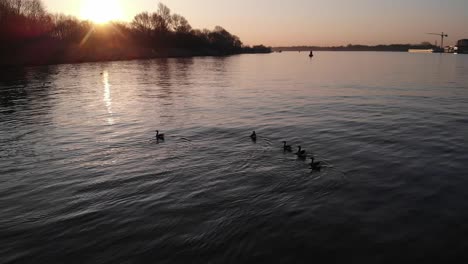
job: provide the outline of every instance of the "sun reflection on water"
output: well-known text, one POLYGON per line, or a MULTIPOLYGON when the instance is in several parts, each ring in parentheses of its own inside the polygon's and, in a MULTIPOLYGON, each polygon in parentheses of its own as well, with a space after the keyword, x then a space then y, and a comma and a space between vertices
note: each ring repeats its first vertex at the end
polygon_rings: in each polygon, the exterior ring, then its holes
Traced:
POLYGON ((107 118, 107 121, 109 125, 113 125, 115 122, 114 118, 112 117, 113 113, 112 108, 112 103, 111 86, 109 82, 109 75, 107 71, 104 71, 103 74, 104 93, 104 97, 103 100, 105 103, 107 110, 107 112, 110 117, 107 118))

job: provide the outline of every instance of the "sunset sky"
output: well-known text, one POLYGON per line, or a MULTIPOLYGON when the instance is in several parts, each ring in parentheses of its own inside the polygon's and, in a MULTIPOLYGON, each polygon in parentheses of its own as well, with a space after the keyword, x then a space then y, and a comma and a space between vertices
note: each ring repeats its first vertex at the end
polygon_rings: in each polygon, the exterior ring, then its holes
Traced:
MULTIPOLYGON (((433 42, 441 40, 436 36, 431 36, 424 33, 445 31, 449 35, 446 44, 454 45, 457 39, 468 38, 468 0, 329 0, 323 1, 297 0, 166 0, 162 2, 174 12, 185 16, 194 28, 212 28, 217 25, 221 25, 232 33, 238 35, 245 44, 263 44, 275 46, 286 45, 319 45, 376 44, 433 42)), ((158 0, 42 0, 49 11, 74 15, 80 18, 99 17, 102 21, 114 16, 123 21, 131 21, 134 15, 142 11, 156 11, 158 0)))

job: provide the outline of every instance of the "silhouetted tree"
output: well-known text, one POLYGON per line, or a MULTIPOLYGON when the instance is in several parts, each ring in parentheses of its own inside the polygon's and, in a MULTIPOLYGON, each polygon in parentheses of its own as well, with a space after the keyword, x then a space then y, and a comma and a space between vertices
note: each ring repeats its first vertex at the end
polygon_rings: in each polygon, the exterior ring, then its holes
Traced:
POLYGON ((144 13, 137 14, 134 18, 132 24, 132 25, 134 28, 136 30, 142 33, 149 34, 153 28, 152 23, 151 17, 148 12, 142 12, 144 13))
POLYGON ((110 23, 106 25, 96 25, 88 21, 82 21, 74 17, 61 14, 48 14, 40 0, 0 0, 0 64, 26 64, 68 62, 140 58, 145 58, 157 56, 225 55, 234 54, 244 52, 248 53, 260 50, 243 46, 239 38, 221 27, 216 27, 213 31, 207 30, 194 30, 183 16, 176 14, 171 14, 171 10, 161 2, 158 6, 158 10, 152 13, 144 12, 136 15, 131 23, 110 23))
POLYGON ((192 29, 192 28, 188 21, 183 16, 176 14, 175 13, 172 17, 172 30, 178 33, 189 33, 192 29))
POLYGON ((158 6, 158 10, 156 14, 154 14, 154 17, 156 24, 155 30, 162 32, 168 32, 172 23, 172 20, 171 11, 168 7, 161 3, 159 3, 158 6))
POLYGON ((47 15, 44 6, 40 0, 23 0, 23 9, 21 13, 26 16, 32 19, 41 19, 43 18, 47 15))
POLYGON ((74 17, 59 14, 52 16, 53 25, 54 25, 53 29, 50 34, 54 38, 58 40, 70 43, 70 42, 74 43, 78 43, 82 41, 85 36, 92 30, 93 26, 89 22, 85 21, 81 21, 74 17))

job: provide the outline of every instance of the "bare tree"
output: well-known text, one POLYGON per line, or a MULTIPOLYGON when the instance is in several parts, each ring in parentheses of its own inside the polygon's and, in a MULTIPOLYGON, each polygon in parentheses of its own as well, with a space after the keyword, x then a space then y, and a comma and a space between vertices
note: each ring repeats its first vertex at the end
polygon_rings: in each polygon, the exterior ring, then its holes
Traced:
POLYGON ((10 0, 11 5, 12 7, 18 15, 21 14, 22 10, 23 2, 23 0, 10 0))
POLYGON ((8 10, 13 13, 17 15, 23 15, 29 18, 33 19, 37 19, 46 16, 46 11, 44 6, 41 0, 0 0, 0 5, 1 9, 8 10))
POLYGON ((158 9, 157 13, 162 19, 167 26, 167 27, 171 24, 172 20, 171 11, 167 6, 162 3, 159 3, 158 5, 158 9))
POLYGON ((172 28, 175 32, 182 33, 189 33, 192 29, 192 28, 188 21, 183 16, 176 14, 175 13, 172 17, 172 28))
POLYGON ((158 33, 167 32, 169 31, 169 26, 163 18, 157 13, 153 13, 151 16, 151 22, 153 31, 158 33))
POLYGON ((152 24, 152 20, 150 15, 148 12, 144 12, 135 16, 131 24, 134 29, 143 33, 148 33, 153 29, 152 24))
POLYGON ((43 4, 40 0, 25 0, 22 4, 22 14, 30 18, 35 19, 39 19, 45 16, 46 15, 46 11, 43 4))

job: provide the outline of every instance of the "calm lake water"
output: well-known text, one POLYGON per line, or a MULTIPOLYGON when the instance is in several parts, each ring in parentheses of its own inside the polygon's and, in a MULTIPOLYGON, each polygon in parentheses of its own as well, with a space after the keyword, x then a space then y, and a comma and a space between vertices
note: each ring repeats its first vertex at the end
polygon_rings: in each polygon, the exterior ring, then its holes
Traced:
POLYGON ((311 263, 315 261, 357 263, 446 262, 467 260, 468 240, 468 55, 347 52, 318 52, 311 61, 305 52, 211 58, 167 59, 51 66, 1 70, 0 89, 0 263, 311 263), (320 172, 310 172, 307 163, 282 150, 283 139, 295 147, 299 145, 329 165, 320 172), (164 143, 153 140, 156 128, 167 134, 164 143), (248 137, 254 129, 259 134, 256 144, 248 137))

